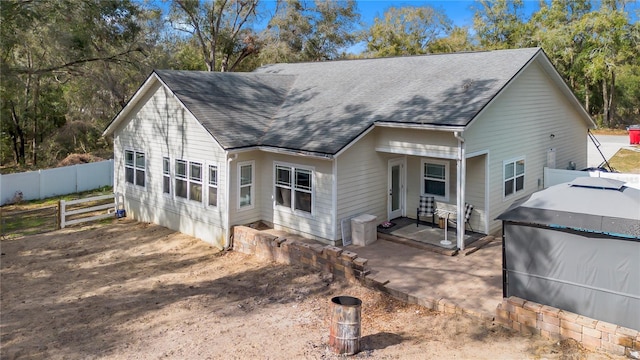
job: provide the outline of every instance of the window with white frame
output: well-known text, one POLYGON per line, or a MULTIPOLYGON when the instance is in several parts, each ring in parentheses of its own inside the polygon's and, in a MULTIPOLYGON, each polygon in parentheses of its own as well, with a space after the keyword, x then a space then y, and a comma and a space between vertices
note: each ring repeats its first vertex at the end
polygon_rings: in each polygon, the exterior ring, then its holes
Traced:
POLYGON ((133 150, 124 150, 125 158, 125 182, 137 185, 145 188, 146 170, 146 157, 144 153, 139 151, 133 150))
POLYGON ((298 168, 294 166, 275 164, 275 205, 289 208, 293 210, 311 214, 313 207, 313 171, 308 169, 298 168))
POLYGON ((175 196, 199 202, 202 202, 203 173, 202 168, 202 163, 177 159, 175 162, 175 184, 174 188, 175 196))
POLYGON ((218 167, 215 165, 209 165, 208 191, 208 205, 213 206, 217 206, 218 190, 218 167))
POLYGON ((504 197, 510 196, 524 190, 525 166, 525 159, 523 158, 513 160, 505 161, 504 164, 504 197))
POLYGON ((187 161, 181 160, 175 160, 175 183, 174 190, 175 196, 187 199, 188 198, 187 173, 187 161))
POLYGON ((163 193, 168 194, 170 194, 171 180, 170 165, 170 161, 168 157, 163 157, 163 193))
POLYGON ((202 202, 202 164, 195 162, 189 162, 189 199, 195 201, 202 202))
POLYGON ((441 200, 448 201, 449 197, 449 163, 445 161, 431 160, 422 160, 422 182, 421 186, 423 194, 431 195, 441 200))
POLYGON ((253 207, 254 203, 253 201, 254 197, 254 162, 242 162, 238 163, 239 185, 238 192, 239 208, 248 208, 253 207))

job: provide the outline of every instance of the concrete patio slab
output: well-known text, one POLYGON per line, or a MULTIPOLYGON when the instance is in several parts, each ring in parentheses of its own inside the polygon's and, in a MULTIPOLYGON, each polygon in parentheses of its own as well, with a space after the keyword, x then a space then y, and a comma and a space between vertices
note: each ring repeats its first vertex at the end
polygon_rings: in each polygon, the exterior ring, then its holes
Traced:
POLYGON ((372 272, 366 278, 377 283, 392 294, 399 294, 420 304, 447 303, 473 315, 486 319, 493 319, 497 305, 502 302, 502 246, 499 240, 492 241, 467 256, 448 256, 389 241, 381 238, 368 246, 357 246, 351 245, 344 248, 368 259, 368 265, 372 272))

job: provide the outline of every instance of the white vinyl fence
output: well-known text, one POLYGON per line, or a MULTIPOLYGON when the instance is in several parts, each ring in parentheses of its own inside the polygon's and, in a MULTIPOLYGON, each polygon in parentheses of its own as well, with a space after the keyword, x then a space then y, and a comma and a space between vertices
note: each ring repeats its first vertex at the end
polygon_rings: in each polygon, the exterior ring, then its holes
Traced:
POLYGON ((114 217, 117 207, 114 201, 115 197, 114 193, 113 194, 105 195, 87 198, 68 201, 62 200, 59 201, 59 227, 64 228, 69 225, 79 224, 80 223, 114 217), (68 207, 73 205, 89 203, 95 203, 87 207, 77 207, 73 210, 69 210, 68 207), (75 219, 67 219, 68 216, 72 216, 75 215, 81 215, 74 218, 75 219), (106 200, 112 200, 105 203, 94 204, 106 200), (89 214, 89 216, 83 215, 84 214, 89 214))
POLYGON ((627 187, 640 189, 640 174, 617 173, 613 173, 597 171, 579 171, 575 170, 553 169, 545 167, 544 170, 544 188, 545 188, 562 183, 569 182, 579 177, 599 177, 619 180, 624 182, 627 187))
POLYGON ((22 192, 22 200, 29 200, 42 199, 54 196, 63 195, 91 190, 106 186, 113 186, 113 160, 106 160, 100 162, 81 164, 57 168, 11 174, 0 175, 0 206, 9 203, 14 199, 17 192, 22 192))

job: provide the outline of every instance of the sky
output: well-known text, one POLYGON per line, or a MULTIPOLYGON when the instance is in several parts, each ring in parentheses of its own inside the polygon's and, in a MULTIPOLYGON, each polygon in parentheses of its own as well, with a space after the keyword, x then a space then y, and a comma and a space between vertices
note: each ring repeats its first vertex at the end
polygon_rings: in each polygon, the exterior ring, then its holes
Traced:
MULTIPOLYGON (((439 9, 443 9, 449 18, 458 26, 472 26, 473 20, 474 8, 479 6, 476 1, 462 0, 451 0, 429 1, 407 0, 392 1, 384 0, 356 0, 361 14, 362 21, 366 24, 373 24, 373 19, 377 16, 382 16, 386 9, 392 6, 396 7, 409 6, 420 6, 427 5, 439 9)), ((524 12, 527 17, 539 9, 539 0, 524 0, 524 12)), ((640 7, 637 1, 628 4, 627 9, 631 15, 632 21, 636 21, 638 16, 637 11, 640 7)), ((595 3, 594 8, 599 7, 595 3)))

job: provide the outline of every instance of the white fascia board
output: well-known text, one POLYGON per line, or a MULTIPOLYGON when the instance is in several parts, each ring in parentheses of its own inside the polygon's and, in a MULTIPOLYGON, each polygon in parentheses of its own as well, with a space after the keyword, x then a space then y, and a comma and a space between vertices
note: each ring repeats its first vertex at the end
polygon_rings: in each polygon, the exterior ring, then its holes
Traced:
POLYGON ((229 154, 238 154, 253 151, 260 151, 279 154, 302 157, 312 158, 322 160, 334 160, 334 155, 329 154, 308 152, 275 147, 269 146, 251 146, 247 147, 235 149, 228 149, 229 154))
MULTIPOLYGON (((219 148, 222 151, 227 151, 215 138, 211 132, 204 127, 204 126, 197 118, 184 104, 175 94, 166 83, 164 83, 160 77, 156 75, 159 82, 168 90, 175 101, 180 104, 180 105, 184 111, 191 115, 191 116, 206 133, 208 133, 211 138, 219 148)), ((155 71, 154 74, 155 76, 155 71)))
POLYGON ((136 105, 140 99, 149 89, 153 85, 154 81, 160 81, 156 73, 152 72, 149 76, 127 103, 114 118, 103 132, 102 135, 103 136, 111 135, 119 124, 129 113, 136 105))
POLYGON ((595 128, 596 124, 591 117, 578 100, 548 58, 542 49, 540 48, 536 54, 515 74, 507 83, 474 117, 467 126, 468 129, 485 111, 487 109, 520 77, 531 64, 537 61, 550 78, 578 111, 588 124, 589 128, 595 128))
POLYGON ((440 126, 429 124, 414 124, 408 123, 386 122, 374 122, 375 126, 379 127, 405 129, 430 130, 437 131, 451 132, 460 131, 465 131, 465 126, 440 126))

